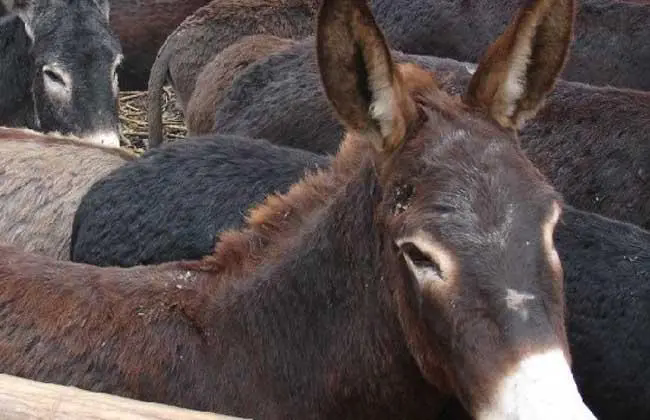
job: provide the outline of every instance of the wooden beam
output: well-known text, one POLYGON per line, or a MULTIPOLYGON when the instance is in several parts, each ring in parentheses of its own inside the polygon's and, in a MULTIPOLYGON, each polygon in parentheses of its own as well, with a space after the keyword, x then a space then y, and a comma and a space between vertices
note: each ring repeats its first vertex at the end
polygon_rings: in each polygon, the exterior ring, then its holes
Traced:
POLYGON ((38 382, 0 373, 0 417, 4 420, 143 420, 236 420, 236 418, 153 403, 139 401, 111 395, 82 390, 78 388, 38 382))

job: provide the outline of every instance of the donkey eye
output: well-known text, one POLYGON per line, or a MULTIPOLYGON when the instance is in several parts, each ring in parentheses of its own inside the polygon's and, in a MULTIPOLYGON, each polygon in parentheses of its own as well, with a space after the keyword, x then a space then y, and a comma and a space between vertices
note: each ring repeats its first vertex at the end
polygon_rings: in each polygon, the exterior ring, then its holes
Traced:
POLYGON ((113 63, 113 76, 116 78, 123 68, 124 63, 123 58, 123 57, 120 53, 115 59, 113 63))
POLYGON ((64 85, 65 85, 65 82, 62 77, 57 73, 51 70, 45 69, 43 72, 44 76, 48 78, 52 81, 59 84, 64 85))
POLYGON ((420 250, 417 246, 409 242, 407 242, 401 245, 401 250, 410 263, 414 266, 413 268, 420 274, 426 273, 428 278, 431 274, 440 278, 441 276, 441 271, 439 265, 435 262, 427 255, 420 250))

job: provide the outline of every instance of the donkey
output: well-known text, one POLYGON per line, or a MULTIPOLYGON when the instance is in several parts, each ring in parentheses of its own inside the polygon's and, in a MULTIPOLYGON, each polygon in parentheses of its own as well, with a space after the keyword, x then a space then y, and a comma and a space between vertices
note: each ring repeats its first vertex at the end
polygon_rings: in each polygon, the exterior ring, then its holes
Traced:
POLYGON ((572 375, 565 328, 562 269, 553 241, 553 230, 560 215, 561 199, 517 146, 511 129, 532 115, 561 69, 569 47, 574 9, 573 1, 540 0, 521 11, 485 56, 462 102, 447 95, 423 75, 402 73, 393 63, 387 45, 364 1, 325 0, 319 14, 317 35, 319 62, 326 93, 350 134, 329 168, 307 177, 283 196, 273 196, 251 214, 247 228, 224 236, 212 256, 200 260, 126 269, 97 267, 58 262, 0 247, 0 338, 0 369, 7 373, 143 399, 256 418, 398 418, 431 419, 455 395, 478 420, 501 418, 528 419, 595 419, 578 394, 572 375), (532 49, 537 33, 552 34, 553 41, 532 49), (503 94, 485 95, 495 88, 503 94))
MULTIPOLYGON (((395 49, 410 53, 452 58, 461 61, 476 62, 493 37, 504 29, 511 14, 525 1, 519 0, 447 0, 442 8, 438 0, 420 0, 413 2, 406 0, 373 0, 373 10, 378 18, 378 22, 388 28, 388 37, 395 49)), ((562 79, 597 85, 606 85, 650 91, 650 47, 646 41, 650 35, 650 8, 647 4, 638 4, 617 0, 584 0, 579 3, 575 28, 575 40, 571 56, 562 74, 562 79)))
POLYGON ((0 114, 0 125, 25 127, 47 132, 55 132, 83 137, 89 141, 108 146, 119 147, 118 90, 117 68, 123 58, 119 41, 110 28, 108 22, 109 9, 108 0, 0 0, 10 13, 18 16, 24 25, 18 29, 12 19, 12 31, 0 30, 4 38, 0 44, 13 50, 14 57, 18 58, 2 64, 2 84, 14 85, 9 96, 0 95, 0 109, 9 111, 0 114), (28 36, 30 43, 24 42, 28 36), (17 35, 16 30, 23 32, 17 35))
POLYGON ((181 24, 167 39, 159 51, 150 73, 148 88, 148 99, 149 145, 155 147, 161 144, 163 139, 161 109, 161 96, 164 83, 169 79, 175 88, 179 107, 184 110, 193 91, 198 74, 214 55, 235 42, 243 36, 269 33, 279 37, 299 39, 312 34, 314 18, 321 0, 214 0, 185 19, 181 24))
POLYGON ((273 145, 266 140, 224 135, 211 136, 175 142, 147 152, 139 159, 124 165, 98 180, 81 199, 73 220, 69 255, 71 260, 102 266, 130 266, 188 259, 198 259, 211 253, 221 231, 242 226, 245 215, 252 205, 262 201, 267 195, 275 192, 284 193, 308 171, 329 166, 329 159, 306 151, 273 145))
MULTIPOLYGON (((201 139, 172 143, 151 151, 137 162, 123 166, 91 189, 82 201, 76 216, 72 244, 77 260, 99 265, 133 265, 145 262, 156 251, 157 261, 180 259, 187 248, 206 256, 213 252, 213 241, 220 241, 219 232, 231 227, 238 228, 244 223, 242 215, 263 196, 277 191, 284 192, 299 178, 300 168, 310 169, 315 161, 322 167, 328 166, 325 157, 299 150, 232 136, 214 137, 219 146, 212 146, 210 140, 201 139), (180 170, 179 181, 196 174, 201 176, 175 190, 177 183, 171 181, 157 188, 143 166, 156 155, 161 162, 163 152, 169 161, 161 177, 180 170), (207 162, 204 168, 191 167, 192 161, 183 158, 181 145, 194 150, 197 162, 213 153, 220 158, 207 162), (202 219, 186 220, 193 215, 193 208, 180 210, 193 201, 199 203, 217 203, 218 209, 206 208, 202 219), (74 243, 75 233, 85 232, 85 243, 74 243), (212 183, 194 187, 207 177, 212 183), (214 238, 206 239, 204 233, 215 231, 214 238), (228 162, 233 162, 230 171, 223 171, 228 162), (152 214, 145 224, 141 222, 146 214, 152 214), (128 213, 124 212, 131 206, 137 207, 128 213), (161 231, 159 225, 167 226, 167 231, 161 231)), ((644 308, 650 298, 650 233, 634 226, 575 209, 566 205, 555 232, 556 245, 564 271, 569 345, 574 362, 572 367, 579 390, 585 401, 599 420, 618 420, 622 418, 650 418, 650 367, 645 358, 650 352, 650 312, 644 308)), ((455 404, 450 404, 441 415, 443 419, 458 420, 466 412, 455 404)))
MULTIPOLYGON (((650 352, 650 312, 647 307, 650 300, 650 233, 630 224, 616 221, 591 213, 580 211, 565 205, 555 233, 556 246, 563 266, 567 309, 567 326, 571 351, 574 362, 572 367, 580 393, 597 418, 601 420, 640 419, 650 418, 650 366, 647 362, 647 356, 650 352)), ((440 420, 471 419, 457 401, 452 401, 441 415, 440 420)))
POLYGON ((150 70, 155 60, 157 52, 169 34, 174 31, 181 22, 198 8, 207 4, 210 0, 142 0, 135 2, 131 0, 111 0, 110 20, 111 26, 119 37, 124 53, 124 60, 119 69, 119 81, 122 88, 132 90, 142 90, 146 89, 150 70))
POLYGON ((120 149, 110 148, 90 144, 76 139, 43 135, 30 130, 0 127, 0 242, 17 246, 23 249, 62 259, 69 259, 70 235, 74 214, 81 199, 92 184, 111 171, 133 159, 135 155, 120 149))
MULTIPOLYGON (((195 87, 197 77, 205 65, 226 47, 245 35, 266 34, 297 39, 311 35, 316 0, 296 0, 292 1, 266 0, 276 6, 265 9, 267 25, 238 24, 242 22, 258 22, 258 9, 251 9, 247 2, 233 2, 226 0, 215 0, 206 8, 206 13, 188 17, 178 30, 170 35, 161 49, 150 80, 149 99, 149 113, 151 145, 155 147, 163 141, 160 105, 161 89, 167 75, 177 95, 180 107, 184 109, 195 87), (306 13, 294 13, 295 18, 287 20, 288 29, 278 29, 274 22, 292 11, 301 3, 306 13), (227 1, 230 7, 224 13, 219 5, 227 1), (237 17, 236 24, 230 24, 233 15, 237 17)), ((450 0, 442 2, 435 0, 372 0, 372 7, 378 21, 386 30, 387 37, 393 47, 404 52, 454 58, 458 60, 474 62, 485 49, 490 39, 505 28, 509 18, 523 0, 450 0)), ((582 0, 576 25, 576 40, 571 58, 563 74, 563 78, 587 83, 650 90, 650 47, 645 40, 650 36, 650 6, 610 0, 582 0)))
POLYGON ((186 107, 185 118, 188 134, 214 132, 214 111, 231 85, 236 76, 251 64, 260 59, 294 45, 294 41, 269 35, 251 35, 243 38, 216 55, 213 60, 206 64, 197 79, 196 84, 199 88, 194 90, 186 107))
MULTIPOLYGON (((650 228, 650 191, 647 187, 650 171, 650 143, 647 132, 650 125, 650 93, 623 89, 597 87, 571 82, 560 81, 535 120, 520 131, 520 140, 529 157, 551 180, 568 202, 579 208, 650 228)), ((278 144, 307 149, 319 153, 331 153, 337 151, 344 128, 328 110, 328 102, 319 84, 314 50, 306 41, 250 65, 237 76, 216 109, 214 131, 235 133, 243 136, 262 137, 278 144)), ((396 60, 405 65, 415 64, 436 73, 442 86, 450 92, 462 92, 469 82, 475 65, 447 59, 394 53, 396 60)))
POLYGON ((27 101, 30 89, 28 78, 14 78, 15 69, 22 69, 27 73, 31 71, 32 64, 29 56, 30 38, 24 30, 23 22, 15 15, 10 14, 0 17, 0 58, 0 90, 2 94, 0 100, 0 122, 3 117, 19 125, 27 125, 29 121, 28 113, 16 108, 16 104, 27 101))
POLYGON ((650 233, 630 224, 614 221, 595 214, 569 209, 565 206, 563 216, 556 229, 555 240, 564 270, 567 302, 567 323, 571 351, 574 356, 573 371, 582 395, 599 420, 614 420, 628 418, 650 418, 650 365, 647 361, 647 356, 650 352, 650 311, 647 306, 650 301, 650 233))

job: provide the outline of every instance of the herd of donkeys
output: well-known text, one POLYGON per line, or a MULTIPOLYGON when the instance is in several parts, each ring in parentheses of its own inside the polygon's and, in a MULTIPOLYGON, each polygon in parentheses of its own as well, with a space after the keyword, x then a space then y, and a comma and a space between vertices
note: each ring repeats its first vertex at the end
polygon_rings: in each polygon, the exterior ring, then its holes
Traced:
POLYGON ((199 410, 259 419, 369 419, 588 420, 650 419, 650 23, 649 0, 0 0, 0 373, 199 410), (149 148, 141 157, 121 146, 118 90, 148 88, 149 148), (166 83, 171 83, 190 134, 185 139, 164 143, 161 98, 166 83))

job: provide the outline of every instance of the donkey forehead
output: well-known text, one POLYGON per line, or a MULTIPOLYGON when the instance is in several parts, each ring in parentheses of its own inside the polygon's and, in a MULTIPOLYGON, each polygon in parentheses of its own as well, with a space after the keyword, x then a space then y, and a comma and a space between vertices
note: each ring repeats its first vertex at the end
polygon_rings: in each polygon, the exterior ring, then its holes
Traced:
POLYGON ((112 67, 116 61, 123 55, 119 43, 115 39, 98 37, 96 39, 85 37, 83 33, 77 33, 73 31, 66 33, 57 33, 52 36, 39 39, 35 42, 33 51, 36 65, 40 65, 56 63, 59 67, 64 68, 71 72, 76 73, 87 71, 93 71, 99 67, 112 67))
POLYGON ((34 20, 35 47, 41 46, 43 50, 68 48, 81 49, 87 51, 102 50, 117 54, 121 53, 121 45, 117 36, 111 29, 109 24, 98 9, 81 8, 72 6, 68 7, 57 6, 50 9, 36 12, 34 20), (48 48, 42 47, 47 44, 48 48))
POLYGON ((519 190, 522 194, 528 193, 531 185, 536 185, 538 189, 548 190, 552 188, 526 157, 519 147, 513 133, 502 129, 494 124, 476 117, 467 112, 458 112, 454 114, 445 111, 440 113, 431 113, 417 135, 423 149, 418 151, 417 156, 425 166, 431 168, 432 175, 448 182, 460 183, 468 188, 476 188, 487 191, 494 190, 490 197, 495 197, 507 192, 512 193, 519 190))
POLYGON ((560 202, 560 197, 518 148, 513 138, 497 129, 482 127, 477 128, 436 120, 427 122, 418 139, 423 148, 417 148, 412 156, 418 161, 407 163, 409 167, 418 168, 413 182, 416 186, 415 210, 419 216, 437 221, 441 218, 452 223, 446 223, 448 230, 461 230, 476 237, 505 238, 512 229, 521 229, 521 225, 533 225, 526 231, 539 233, 542 222, 553 210, 553 202, 560 202))

